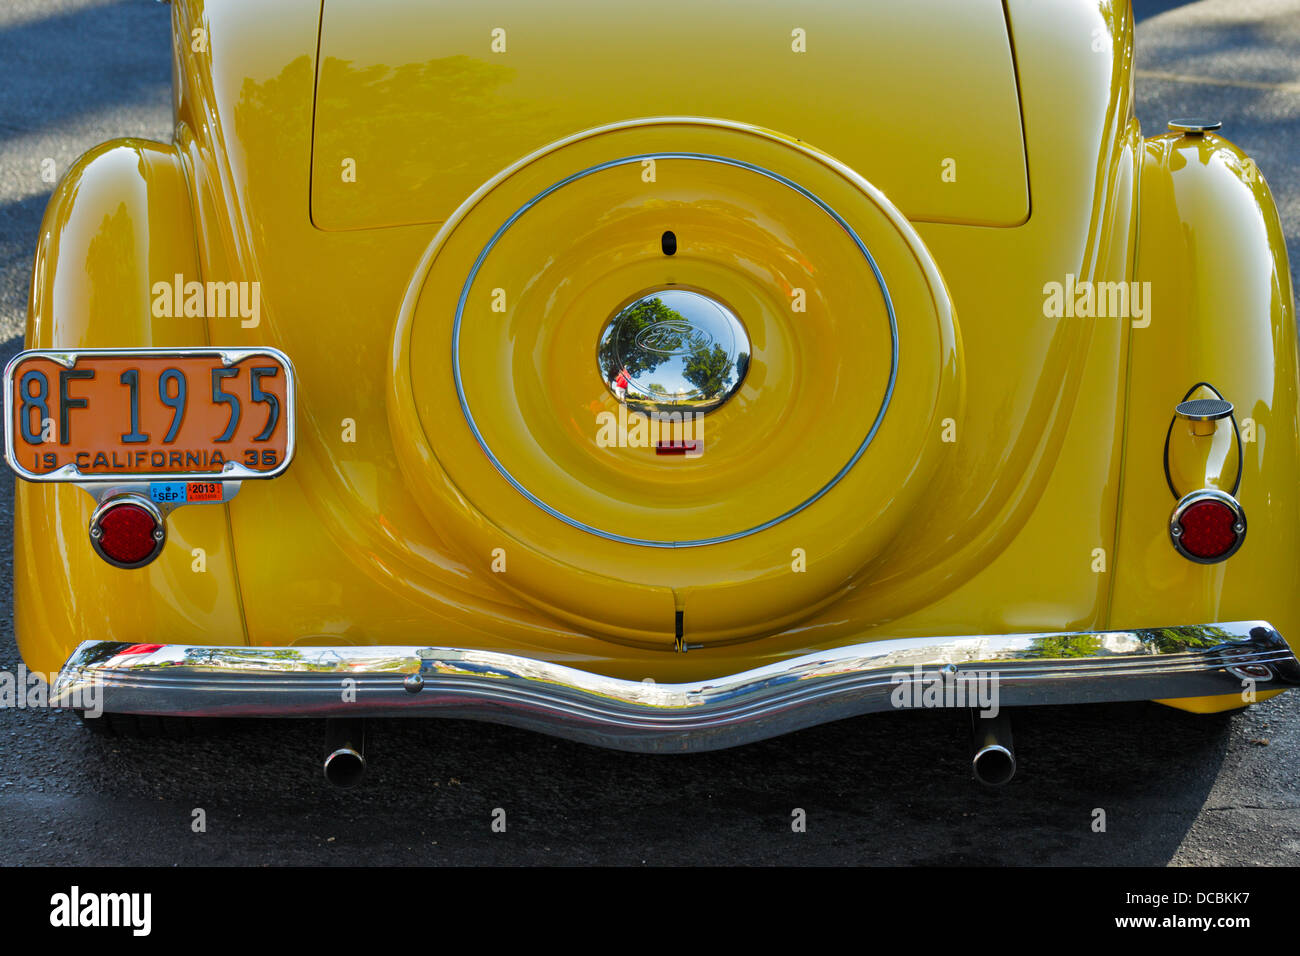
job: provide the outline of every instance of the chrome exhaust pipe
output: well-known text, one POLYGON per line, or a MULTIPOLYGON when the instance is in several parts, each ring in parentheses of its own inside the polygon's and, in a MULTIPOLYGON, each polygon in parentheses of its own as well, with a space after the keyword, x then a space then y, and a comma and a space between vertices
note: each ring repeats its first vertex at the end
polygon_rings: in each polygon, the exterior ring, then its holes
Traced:
POLYGON ((342 788, 354 787, 363 779, 366 767, 364 752, 365 736, 365 721, 360 719, 336 718, 326 720, 326 739, 323 769, 326 780, 333 785, 342 788))
POLYGON ((1015 773, 1016 767, 1009 713, 1000 707, 995 716, 989 717, 976 708, 971 710, 973 748, 972 769, 976 779, 989 786, 1001 786, 1010 781, 1015 773))

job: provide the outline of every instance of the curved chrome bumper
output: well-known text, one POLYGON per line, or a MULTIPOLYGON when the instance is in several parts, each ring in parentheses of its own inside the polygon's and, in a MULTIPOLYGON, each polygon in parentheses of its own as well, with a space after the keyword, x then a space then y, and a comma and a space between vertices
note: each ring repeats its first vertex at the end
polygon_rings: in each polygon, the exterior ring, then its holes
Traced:
POLYGON ((1259 621, 1136 630, 895 639, 836 648, 705 681, 670 685, 621 680, 544 661, 493 652, 437 647, 287 647, 199 646, 87 642, 78 647, 59 675, 51 698, 60 707, 95 698, 105 711, 200 716, 442 716, 499 722, 612 748, 637 751, 717 750, 868 712, 915 706, 984 706, 991 700, 996 707, 1239 694, 1250 680, 1260 691, 1300 683, 1300 662, 1275 629, 1259 621))

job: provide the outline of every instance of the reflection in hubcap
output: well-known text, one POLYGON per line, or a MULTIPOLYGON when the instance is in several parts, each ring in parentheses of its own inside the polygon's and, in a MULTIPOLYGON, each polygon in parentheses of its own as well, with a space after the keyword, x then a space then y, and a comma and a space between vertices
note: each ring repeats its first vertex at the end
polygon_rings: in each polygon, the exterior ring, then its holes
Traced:
POLYGON ((699 292, 673 289, 646 294, 617 312, 605 326, 598 349, 598 362, 602 377, 615 396, 630 408, 646 412, 668 410, 707 412, 720 406, 738 390, 748 369, 752 346, 743 326, 730 308, 699 292))

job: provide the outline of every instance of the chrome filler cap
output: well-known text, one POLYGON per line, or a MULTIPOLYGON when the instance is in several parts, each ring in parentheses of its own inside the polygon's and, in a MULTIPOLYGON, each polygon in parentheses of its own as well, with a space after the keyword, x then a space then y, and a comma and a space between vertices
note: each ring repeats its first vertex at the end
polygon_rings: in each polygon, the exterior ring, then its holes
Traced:
POLYGON ((1170 131, 1181 133, 1186 136, 1201 136, 1205 133, 1219 130, 1222 126, 1221 121, 1198 119, 1175 119, 1168 121, 1167 126, 1170 131))

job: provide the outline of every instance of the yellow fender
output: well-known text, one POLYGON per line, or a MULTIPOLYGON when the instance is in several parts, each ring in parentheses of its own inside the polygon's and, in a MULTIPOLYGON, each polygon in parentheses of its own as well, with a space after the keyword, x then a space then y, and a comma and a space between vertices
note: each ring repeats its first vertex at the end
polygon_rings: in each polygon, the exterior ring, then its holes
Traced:
MULTIPOLYGON (((1231 620, 1242 616, 1271 621, 1293 648, 1300 647, 1300 454, 1295 423, 1300 401, 1294 304, 1284 238, 1271 192, 1252 160, 1220 135, 1160 135, 1144 142, 1141 159, 1139 229, 1135 279, 1150 284, 1152 305, 1149 326, 1131 329, 1128 406, 1118 539, 1110 617, 1115 626, 1142 627, 1168 621, 1171 608, 1181 608, 1181 619, 1199 621, 1231 620), (1163 448, 1175 404, 1199 381, 1209 382, 1233 404, 1242 435, 1243 463, 1238 497, 1250 523, 1242 548, 1223 564, 1200 565, 1182 558, 1169 544, 1168 517, 1176 501, 1167 483, 1162 462, 1163 448)), ((1242 707, 1248 700, 1229 696, 1165 701, 1175 707, 1202 712, 1242 707)))
MULTIPOLYGON (((153 283, 177 275, 200 280, 194 220, 181 158, 172 146, 128 138, 102 144, 81 157, 57 187, 45 214, 36 255, 26 341, 29 348, 192 347, 208 344, 206 324, 202 317, 154 317, 153 283)), ((246 644, 231 547, 227 505, 206 505, 178 509, 168 521, 168 543, 157 560, 143 570, 120 570, 101 560, 89 546, 87 529, 94 503, 90 495, 73 485, 15 483, 14 614, 18 647, 31 670, 56 673, 79 640, 155 641, 159 638, 202 644, 246 644)))

